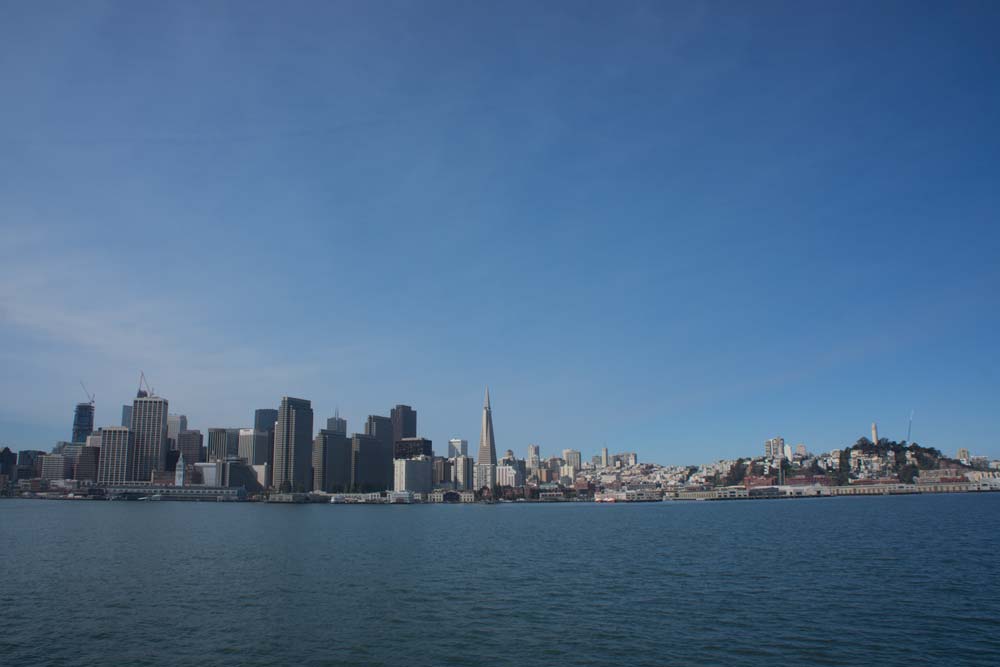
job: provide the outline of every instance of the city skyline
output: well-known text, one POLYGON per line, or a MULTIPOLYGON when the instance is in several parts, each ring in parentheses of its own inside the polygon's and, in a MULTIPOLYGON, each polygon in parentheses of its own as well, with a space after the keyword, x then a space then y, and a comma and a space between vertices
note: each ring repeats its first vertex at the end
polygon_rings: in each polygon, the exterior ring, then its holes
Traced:
POLYGON ((129 402, 135 369, 144 369, 196 426, 249 426, 246 410, 286 395, 308 397, 325 418, 339 406, 354 431, 374 406, 418 405, 422 432, 438 444, 456 435, 474 442, 479 420, 469 401, 487 381, 502 404, 504 444, 541 443, 547 450, 622 439, 646 461, 734 457, 775 432, 824 450, 850 440, 873 419, 887 437, 902 439, 913 410, 913 439, 949 451, 966 445, 999 457, 996 331, 1000 326, 994 184, 1000 179, 994 9, 968 4, 800 7, 661 3, 523 5, 509 15, 479 4, 448 5, 448 20, 419 6, 324 4, 247 12, 222 3, 193 18, 187 8, 8 2, 0 11, 0 74, 9 104, 0 105, 0 222, 0 442, 23 449, 66 439, 66 411, 85 399, 79 380, 96 395, 97 423, 114 424, 114 406, 129 402))

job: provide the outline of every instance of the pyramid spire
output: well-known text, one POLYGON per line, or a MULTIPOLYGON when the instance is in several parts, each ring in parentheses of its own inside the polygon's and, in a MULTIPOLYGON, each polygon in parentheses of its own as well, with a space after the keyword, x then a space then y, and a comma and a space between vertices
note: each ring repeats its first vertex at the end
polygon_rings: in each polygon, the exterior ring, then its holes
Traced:
POLYGON ((476 463, 479 465, 487 464, 496 465, 497 461, 491 409, 488 388, 487 387, 484 401, 480 442, 476 463))

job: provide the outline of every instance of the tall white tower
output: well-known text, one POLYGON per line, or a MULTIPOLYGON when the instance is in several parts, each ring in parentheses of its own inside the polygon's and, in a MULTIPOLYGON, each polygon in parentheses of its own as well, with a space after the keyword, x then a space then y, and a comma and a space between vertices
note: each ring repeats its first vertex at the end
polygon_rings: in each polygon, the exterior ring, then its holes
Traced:
POLYGON ((878 435, 877 426, 876 422, 872 422, 871 428, 872 436, 872 442, 877 445, 879 440, 878 435))

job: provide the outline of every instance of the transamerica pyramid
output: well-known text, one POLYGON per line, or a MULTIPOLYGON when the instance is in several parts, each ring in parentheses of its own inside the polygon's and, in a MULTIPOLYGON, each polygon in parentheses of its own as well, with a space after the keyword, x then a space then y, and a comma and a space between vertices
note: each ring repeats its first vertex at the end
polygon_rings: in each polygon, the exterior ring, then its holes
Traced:
POLYGON ((479 465, 487 464, 496 465, 497 460, 490 401, 488 387, 487 387, 484 401, 480 442, 476 463, 479 465))

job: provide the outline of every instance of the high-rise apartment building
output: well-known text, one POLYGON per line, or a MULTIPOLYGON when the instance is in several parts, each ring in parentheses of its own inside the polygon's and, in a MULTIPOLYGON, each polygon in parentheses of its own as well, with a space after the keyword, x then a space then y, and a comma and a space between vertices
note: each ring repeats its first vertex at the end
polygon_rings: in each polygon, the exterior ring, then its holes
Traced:
POLYGON ((103 427, 101 431, 101 450, 98 465, 97 480, 99 484, 119 484, 131 480, 133 443, 132 433, 128 427, 103 427))
POLYGON ((784 457, 784 439, 776 437, 765 441, 764 452, 765 450, 765 458, 773 460, 774 459, 780 459, 784 457))
POLYGON ((540 446, 533 444, 529 444, 528 447, 527 468, 534 470, 540 468, 540 446))
POLYGON ((571 449, 564 449, 562 453, 562 457, 566 464, 572 466, 578 473, 582 468, 582 456, 580 451, 571 449))
POLYGON ((279 408, 274 439, 273 486, 282 492, 299 492, 307 490, 311 483, 313 411, 309 400, 287 397, 283 397, 279 408))
POLYGON ((391 410, 390 417, 392 425, 393 439, 394 443, 405 438, 413 438, 417 437, 417 412, 407 405, 397 405, 391 410))
POLYGON ((133 440, 132 479, 136 481, 150 481, 153 472, 163 471, 166 465, 168 400, 157 396, 146 396, 144 391, 133 401, 131 430, 133 440))
POLYGON ((460 456, 468 456, 468 441, 463 439, 453 438, 449 440, 448 458, 454 458, 460 456))
POLYGON ((453 478, 456 490, 472 490, 474 487, 474 461, 471 457, 462 455, 454 458, 453 463, 453 478))
POLYGON ((94 429, 95 406, 92 401, 87 403, 80 403, 75 406, 72 433, 72 442, 77 443, 85 443, 87 437, 93 433, 94 429))

